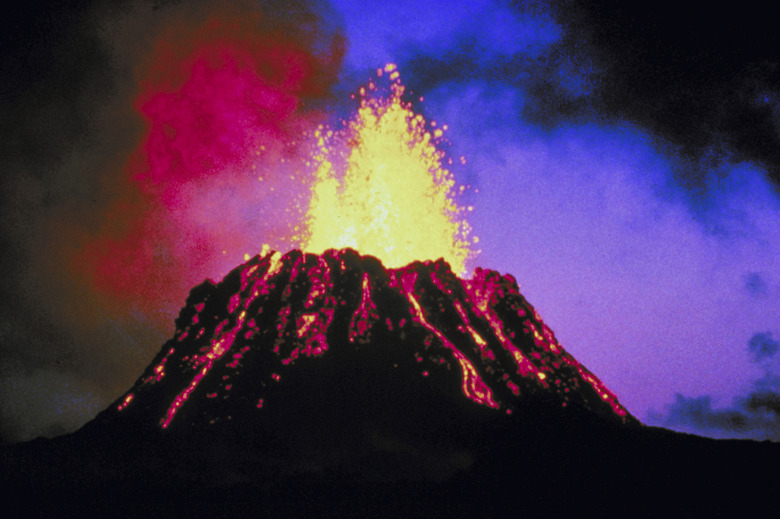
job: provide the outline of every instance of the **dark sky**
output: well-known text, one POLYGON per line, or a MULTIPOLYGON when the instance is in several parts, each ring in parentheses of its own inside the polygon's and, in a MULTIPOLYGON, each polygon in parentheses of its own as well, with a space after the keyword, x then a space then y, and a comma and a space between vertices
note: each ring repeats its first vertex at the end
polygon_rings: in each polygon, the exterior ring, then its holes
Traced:
POLYGON ((284 166, 303 154, 293 138, 320 124, 351 116, 349 96, 389 61, 398 64, 405 85, 426 100, 415 108, 448 127, 449 154, 467 159, 452 170, 460 184, 470 184, 471 224, 482 251, 473 263, 511 273, 566 348, 607 383, 639 419, 714 436, 779 438, 777 342, 780 338, 780 200, 780 51, 769 5, 756 3, 721 8, 708 3, 548 1, 530 2, 399 2, 367 8, 358 3, 101 1, 29 2, 2 16, 2 178, 0 344, 0 427, 6 441, 71 431, 107 405, 134 381, 172 330, 172 320, 191 286, 208 276, 216 278, 266 243, 285 249, 301 203, 284 166), (260 119, 240 97, 227 97, 216 113, 202 110, 208 84, 244 85, 240 59, 232 75, 203 77, 203 86, 180 104, 154 94, 179 89, 188 71, 172 65, 201 48, 207 58, 220 41, 271 73, 260 119), (237 145, 201 158, 219 165, 220 176, 206 175, 193 165, 185 178, 164 176, 176 170, 145 161, 144 148, 165 125, 191 124, 176 114, 206 114, 211 133, 177 133, 184 149, 229 137, 237 145), (258 130, 268 149, 250 165, 265 170, 263 187, 246 185, 244 154, 258 130), (208 28, 212 18, 224 29, 208 28))

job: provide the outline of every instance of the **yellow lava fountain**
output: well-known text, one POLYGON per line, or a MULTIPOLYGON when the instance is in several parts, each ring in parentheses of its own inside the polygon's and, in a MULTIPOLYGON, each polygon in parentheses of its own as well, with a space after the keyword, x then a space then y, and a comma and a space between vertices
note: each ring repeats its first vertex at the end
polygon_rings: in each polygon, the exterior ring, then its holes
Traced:
POLYGON ((404 89, 395 65, 389 64, 376 72, 390 80, 389 96, 385 98, 371 94, 377 91, 374 81, 360 91, 360 103, 357 115, 342 130, 334 132, 321 126, 317 134, 317 148, 314 154, 316 177, 307 216, 307 232, 301 247, 307 252, 320 253, 327 249, 349 247, 381 259, 386 267, 397 268, 416 260, 434 260, 442 258, 449 263, 453 271, 462 275, 466 275, 466 263, 474 254, 468 237, 469 227, 465 220, 467 209, 459 206, 455 199, 456 189, 453 174, 444 167, 445 154, 436 147, 444 132, 432 123, 429 130, 422 115, 415 114, 410 104, 402 101, 404 89))

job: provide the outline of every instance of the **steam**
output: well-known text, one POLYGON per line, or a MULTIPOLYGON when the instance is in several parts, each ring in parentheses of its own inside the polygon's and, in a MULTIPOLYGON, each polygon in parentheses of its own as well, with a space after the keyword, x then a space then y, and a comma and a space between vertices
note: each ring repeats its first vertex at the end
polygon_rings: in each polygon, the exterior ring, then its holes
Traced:
POLYGON ((311 135, 327 114, 317 107, 328 101, 339 69, 344 40, 319 10, 286 2, 205 2, 135 2, 119 8, 103 1, 65 13, 54 10, 39 25, 58 29, 37 39, 20 58, 19 70, 35 70, 36 77, 22 73, 11 86, 3 129, 15 153, 9 153, 3 178, 2 231, 4 258, 0 403, 3 439, 22 440, 72 427, 109 403, 134 380, 172 328, 175 315, 191 287, 210 277, 218 278, 265 244, 286 250, 304 212, 307 189, 299 176, 302 136, 311 135), (51 391, 63 395, 57 413, 51 413, 51 391))
POLYGON ((215 13, 211 11, 171 23, 160 33, 147 61, 141 68, 140 91, 133 103, 145 122, 145 133, 121 171, 122 193, 109 205, 102 225, 95 231, 82 233, 83 246, 73 258, 74 268, 99 290, 118 298, 133 298, 147 308, 165 302, 176 306, 190 287, 208 277, 219 278, 247 253, 254 254, 265 242, 285 250, 301 216, 299 204, 306 194, 300 174, 301 166, 300 137, 313 131, 324 115, 306 107, 307 99, 326 96, 330 82, 323 69, 337 63, 337 46, 323 57, 313 53, 305 34, 299 35, 285 27, 268 24, 264 13, 237 4, 215 13))

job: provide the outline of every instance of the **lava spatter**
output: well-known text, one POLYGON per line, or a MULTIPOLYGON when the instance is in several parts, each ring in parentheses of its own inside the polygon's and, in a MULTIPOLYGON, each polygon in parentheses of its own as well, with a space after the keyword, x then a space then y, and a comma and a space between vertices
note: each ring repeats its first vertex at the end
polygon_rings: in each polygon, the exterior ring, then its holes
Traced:
POLYGON ((561 407, 586 409, 617 423, 637 423, 602 382, 566 352, 520 293, 513 278, 477 268, 472 279, 464 280, 453 273, 446 261, 418 262, 388 270, 375 258, 344 249, 329 250, 320 255, 292 251, 284 255, 274 252, 253 259, 231 271, 219 285, 207 282, 193 290, 177 321, 177 331, 142 377, 108 412, 153 422, 165 429, 181 423, 205 427, 241 413, 262 413, 274 405, 274 392, 305 366, 326 368, 328 359, 348 359, 355 347, 367 355, 392 350, 395 359, 387 370, 399 369, 399 363, 434 384, 449 384, 456 379, 446 373, 460 373, 460 386, 451 389, 478 405, 512 414, 526 400, 541 396, 561 407), (229 398, 237 400, 227 410, 211 406, 206 414, 201 408, 204 401, 215 402, 229 398))
POLYGON ((330 248, 348 247, 378 257, 388 266, 397 268, 416 260, 434 260, 442 256, 457 274, 466 272, 466 262, 475 255, 468 238, 469 227, 465 219, 468 209, 457 203, 454 175, 447 169, 448 161, 440 147, 443 131, 414 112, 410 103, 403 100, 405 90, 395 65, 390 64, 377 72, 379 77, 360 90, 360 106, 354 118, 340 132, 320 128, 316 135, 317 142, 311 157, 316 170, 307 217, 307 228, 301 248, 308 252, 320 253, 330 248), (380 95, 379 80, 388 80, 387 96, 380 95))

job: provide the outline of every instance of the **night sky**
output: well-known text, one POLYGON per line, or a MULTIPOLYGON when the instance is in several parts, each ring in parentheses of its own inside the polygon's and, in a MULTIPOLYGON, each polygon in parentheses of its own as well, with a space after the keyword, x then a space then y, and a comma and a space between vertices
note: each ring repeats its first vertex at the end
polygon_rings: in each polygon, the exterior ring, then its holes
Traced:
POLYGON ((292 173, 307 159, 306 138, 322 123, 335 127, 356 109, 352 95, 387 63, 396 63, 418 112, 447 128, 445 152, 456 160, 450 171, 466 190, 460 203, 474 207, 468 218, 480 251, 471 264, 510 273, 566 349, 599 376, 640 421, 709 436, 780 440, 780 88, 780 46, 772 12, 766 3, 719 9, 708 3, 547 1, 530 2, 400 1, 365 6, 362 2, 269 2, 83 1, 29 2, 2 17, 0 138, 3 162, 0 232, 0 430, 4 442, 72 432, 131 386, 173 330, 173 320, 191 287, 208 277, 218 279, 266 244, 282 250, 290 249, 307 200, 303 180, 292 173))

